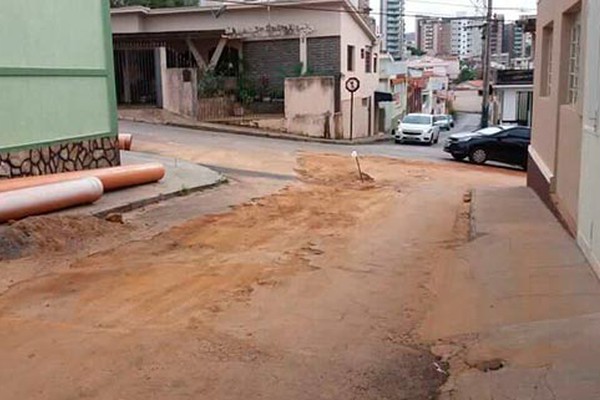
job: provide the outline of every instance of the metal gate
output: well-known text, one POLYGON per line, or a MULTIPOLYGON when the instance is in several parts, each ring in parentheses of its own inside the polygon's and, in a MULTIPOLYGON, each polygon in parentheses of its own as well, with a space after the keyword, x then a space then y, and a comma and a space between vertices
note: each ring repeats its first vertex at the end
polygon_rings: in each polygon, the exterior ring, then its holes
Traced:
POLYGON ((134 105, 158 105, 157 55, 155 49, 122 49, 114 52, 117 99, 119 104, 134 105))

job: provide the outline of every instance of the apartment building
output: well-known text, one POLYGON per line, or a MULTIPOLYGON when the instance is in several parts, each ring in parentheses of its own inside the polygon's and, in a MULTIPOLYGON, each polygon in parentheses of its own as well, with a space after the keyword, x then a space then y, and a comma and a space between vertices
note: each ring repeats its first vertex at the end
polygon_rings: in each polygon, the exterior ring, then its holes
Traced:
POLYGON ((405 24, 403 15, 405 8, 405 0, 381 0, 381 13, 380 24, 383 43, 383 50, 389 53, 397 60, 402 59, 406 50, 405 37, 405 24))
POLYGON ((465 19, 457 19, 451 21, 451 54, 459 57, 463 59, 467 58, 468 50, 469 52, 469 27, 470 21, 465 19))
POLYGON ((524 29, 522 25, 515 22, 504 25, 502 52, 508 54, 510 58, 519 58, 524 57, 525 51, 525 34, 524 29))
POLYGON ((436 50, 434 44, 434 32, 435 34, 434 24, 432 21, 423 19, 417 19, 416 35, 416 39, 417 47, 421 50, 429 54, 435 53, 436 50))
POLYGON ((438 19, 434 20, 424 19, 417 19, 417 46, 423 51, 432 56, 448 56, 453 54, 452 36, 453 28, 450 20, 438 19))
POLYGON ((600 276, 600 186, 597 181, 600 168, 600 50, 597 39, 600 35, 600 26, 595 20, 600 14, 600 2, 593 0, 540 0, 538 7, 537 34, 535 66, 534 110, 532 142, 529 151, 528 183, 563 221, 570 232, 577 237, 579 244, 600 276))
POLYGON ((498 55, 503 53, 503 45, 505 20, 504 15, 498 14, 494 16, 491 26, 491 30, 490 45, 492 55, 498 55))
MULTIPOLYGON (((417 47, 424 51, 431 56, 456 56, 462 59, 481 58, 483 46, 482 29, 482 23, 476 20, 468 18, 464 13, 456 16, 466 18, 462 19, 417 19, 417 47)), ((501 43, 496 39, 495 43, 501 43)))

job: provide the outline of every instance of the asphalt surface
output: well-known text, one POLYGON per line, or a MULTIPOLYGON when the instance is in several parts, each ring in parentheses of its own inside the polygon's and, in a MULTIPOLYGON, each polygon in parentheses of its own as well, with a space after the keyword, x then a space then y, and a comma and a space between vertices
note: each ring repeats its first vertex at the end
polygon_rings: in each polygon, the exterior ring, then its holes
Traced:
MULTIPOLYGON (((342 145, 295 141, 267 138, 225 133, 219 133, 183 128, 125 121, 120 121, 120 131, 133 134, 141 140, 158 143, 183 145, 193 147, 201 147, 217 151, 232 150, 239 152, 260 153, 266 151, 286 153, 294 153, 298 151, 349 153, 353 150, 357 150, 360 154, 382 156, 397 158, 416 159, 434 161, 452 161, 451 156, 443 151, 444 142, 450 134, 474 130, 478 125, 480 116, 476 114, 459 114, 454 129, 442 132, 438 143, 432 146, 416 144, 396 144, 392 141, 370 144, 342 145)), ((208 165, 219 170, 219 165, 208 165)))

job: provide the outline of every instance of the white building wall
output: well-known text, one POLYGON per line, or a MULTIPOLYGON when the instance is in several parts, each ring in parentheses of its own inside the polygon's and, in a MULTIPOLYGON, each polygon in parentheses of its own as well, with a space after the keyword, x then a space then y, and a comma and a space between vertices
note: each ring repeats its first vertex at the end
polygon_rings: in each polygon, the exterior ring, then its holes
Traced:
POLYGON ((474 27, 478 24, 472 20, 468 26, 467 33, 467 40, 466 57, 471 58, 477 58, 482 56, 483 48, 482 32, 480 28, 474 27))
MULTIPOLYGON (((588 39, 584 53, 586 58, 585 77, 583 81, 585 89, 583 127, 581 176, 580 187, 578 225, 578 241, 584 252, 590 261, 596 272, 600 277, 600 186, 599 182, 600 166, 600 41, 588 39)), ((587 37, 597 39, 600 35, 600 24, 588 18, 588 23, 583 25, 587 31, 587 37)), ((587 5, 588 9, 587 16, 594 17, 600 15, 600 3, 596 0, 588 0, 587 5)))
POLYGON ((468 53, 469 36, 469 32, 467 28, 469 21, 467 20, 454 20, 451 22, 452 28, 452 55, 458 56, 462 59, 466 58, 468 53))
POLYGON ((378 43, 373 42, 371 38, 356 23, 351 15, 344 13, 341 16, 341 50, 342 78, 341 101, 341 110, 343 114, 343 130, 345 139, 349 137, 350 129, 350 93, 344 89, 344 82, 351 77, 356 77, 361 81, 361 87, 354 95, 354 121, 353 138, 364 137, 375 133, 375 118, 374 95, 379 83, 379 75, 377 71, 365 72, 365 59, 361 57, 361 49, 371 49, 371 65, 374 65, 373 61, 379 48, 378 43), (347 45, 355 46, 355 71, 347 71, 347 45), (369 128, 369 119, 371 123, 369 128))

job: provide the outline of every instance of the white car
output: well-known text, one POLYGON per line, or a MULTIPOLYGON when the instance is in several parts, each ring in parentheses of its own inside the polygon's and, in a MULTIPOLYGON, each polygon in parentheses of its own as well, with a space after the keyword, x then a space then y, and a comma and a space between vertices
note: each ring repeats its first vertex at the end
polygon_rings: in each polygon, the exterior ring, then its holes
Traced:
POLYGON ((440 129, 446 130, 448 131, 454 128, 454 121, 452 115, 443 114, 441 115, 435 115, 434 118, 435 124, 440 127, 440 129))
POLYGON ((435 124, 433 115, 429 114, 408 114, 400 123, 394 135, 395 143, 405 143, 409 142, 418 143, 425 143, 431 145, 439 141, 440 131, 440 127, 435 124))

